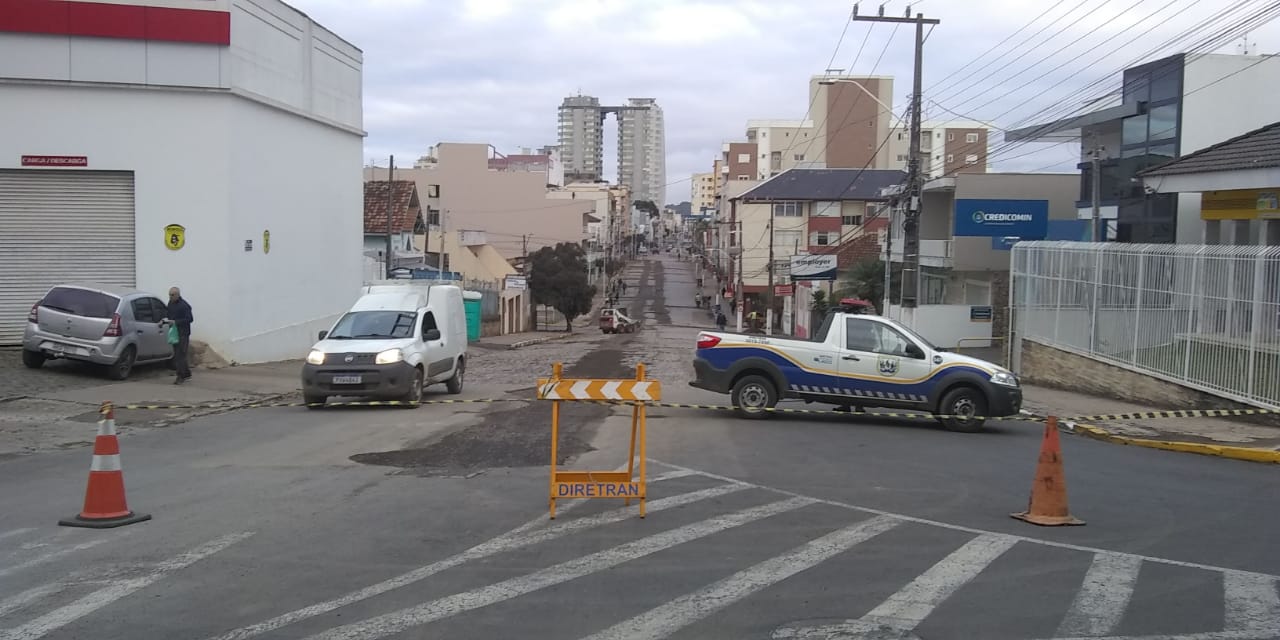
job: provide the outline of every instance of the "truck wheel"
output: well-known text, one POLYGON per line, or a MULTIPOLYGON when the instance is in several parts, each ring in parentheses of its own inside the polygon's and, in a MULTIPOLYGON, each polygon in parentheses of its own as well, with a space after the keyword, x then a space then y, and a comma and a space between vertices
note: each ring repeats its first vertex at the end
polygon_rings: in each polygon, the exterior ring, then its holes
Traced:
POLYGON ((984 395, 977 389, 967 386, 961 386, 950 390, 944 396, 938 408, 937 414, 954 417, 938 418, 945 428, 951 431, 971 433, 980 431, 984 424, 984 417, 987 411, 987 404, 984 395))
POLYGON ((743 417, 753 419, 761 419, 771 415, 769 409, 774 408, 778 401, 778 394, 773 383, 765 377, 752 375, 742 378, 734 385, 731 395, 731 400, 738 414, 743 417))

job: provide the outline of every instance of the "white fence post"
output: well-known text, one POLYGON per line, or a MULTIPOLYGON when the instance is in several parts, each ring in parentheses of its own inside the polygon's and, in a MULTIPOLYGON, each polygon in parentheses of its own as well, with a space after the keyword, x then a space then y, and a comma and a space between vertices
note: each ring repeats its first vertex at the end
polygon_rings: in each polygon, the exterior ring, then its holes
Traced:
POLYGON ((1257 365, 1257 353, 1260 329, 1263 325, 1263 295, 1265 283, 1265 254, 1258 254, 1255 259, 1253 288, 1252 293, 1253 303, 1251 312, 1246 393, 1251 398, 1257 398, 1254 391, 1257 365))
POLYGON ((1142 295, 1144 287, 1144 282, 1145 254, 1139 254, 1137 274, 1135 285, 1136 292, 1135 297, 1135 305, 1134 320, 1135 328, 1130 360, 1133 364, 1137 365, 1137 355, 1139 340, 1139 335, 1141 328, 1141 317, 1142 295))

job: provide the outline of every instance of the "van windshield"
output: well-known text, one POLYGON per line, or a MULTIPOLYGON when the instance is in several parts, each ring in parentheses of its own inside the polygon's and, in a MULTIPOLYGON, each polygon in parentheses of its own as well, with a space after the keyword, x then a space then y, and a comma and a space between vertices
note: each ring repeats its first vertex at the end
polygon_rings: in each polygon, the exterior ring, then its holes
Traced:
POLYGON ((412 337, 416 323, 417 313, 398 311, 359 311, 345 313, 326 338, 333 339, 395 339, 412 337))

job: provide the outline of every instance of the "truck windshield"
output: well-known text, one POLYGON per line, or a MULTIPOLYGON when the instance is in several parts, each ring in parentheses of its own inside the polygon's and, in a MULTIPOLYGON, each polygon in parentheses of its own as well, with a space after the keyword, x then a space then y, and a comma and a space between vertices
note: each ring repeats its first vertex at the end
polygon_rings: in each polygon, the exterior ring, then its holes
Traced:
POLYGON ((895 322, 892 326, 912 338, 919 343, 924 345, 935 351, 941 350, 936 346, 918 333, 903 325, 895 322))
POLYGON ((327 337, 331 339, 388 339, 407 338, 413 335, 416 322, 416 313, 399 311, 359 311, 347 313, 341 318, 327 337))

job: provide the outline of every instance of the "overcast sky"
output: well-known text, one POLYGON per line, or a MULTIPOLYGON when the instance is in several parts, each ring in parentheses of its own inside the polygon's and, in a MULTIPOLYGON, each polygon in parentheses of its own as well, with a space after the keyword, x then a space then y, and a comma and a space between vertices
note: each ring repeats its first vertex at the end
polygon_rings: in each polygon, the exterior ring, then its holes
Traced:
MULTIPOLYGON (((852 73, 894 76, 895 107, 905 104, 911 88, 912 27, 847 21, 853 3, 828 0, 286 0, 364 51, 365 158, 383 165, 393 152, 399 164, 409 164, 437 142, 485 142, 506 153, 556 142, 556 110, 563 97, 580 92, 614 104, 631 97, 655 97, 664 110, 666 125, 668 201, 688 200, 690 173, 708 171, 723 142, 742 139, 747 118, 798 119, 806 115, 808 77, 832 66, 852 73)), ((1117 88, 1121 68, 1188 48, 1273 3, 1269 0, 927 0, 913 3, 913 11, 942 20, 926 41, 924 86, 929 119, 973 118, 1001 128, 1014 128, 1070 114, 1083 101, 1117 88)), ((998 133, 992 136, 992 162, 995 170, 1073 171, 1079 149, 1070 144, 1005 147, 998 133)), ((1276 52, 1280 22, 1251 30, 1250 39, 1263 54, 1276 52)), ((615 180, 613 119, 606 126, 606 178, 615 180)), ((885 15, 903 15, 908 3, 898 0, 886 4, 885 15)), ((1236 53, 1240 39, 1214 49, 1223 53, 1236 53)), ((874 14, 878 4, 863 2, 859 13, 874 14)))

